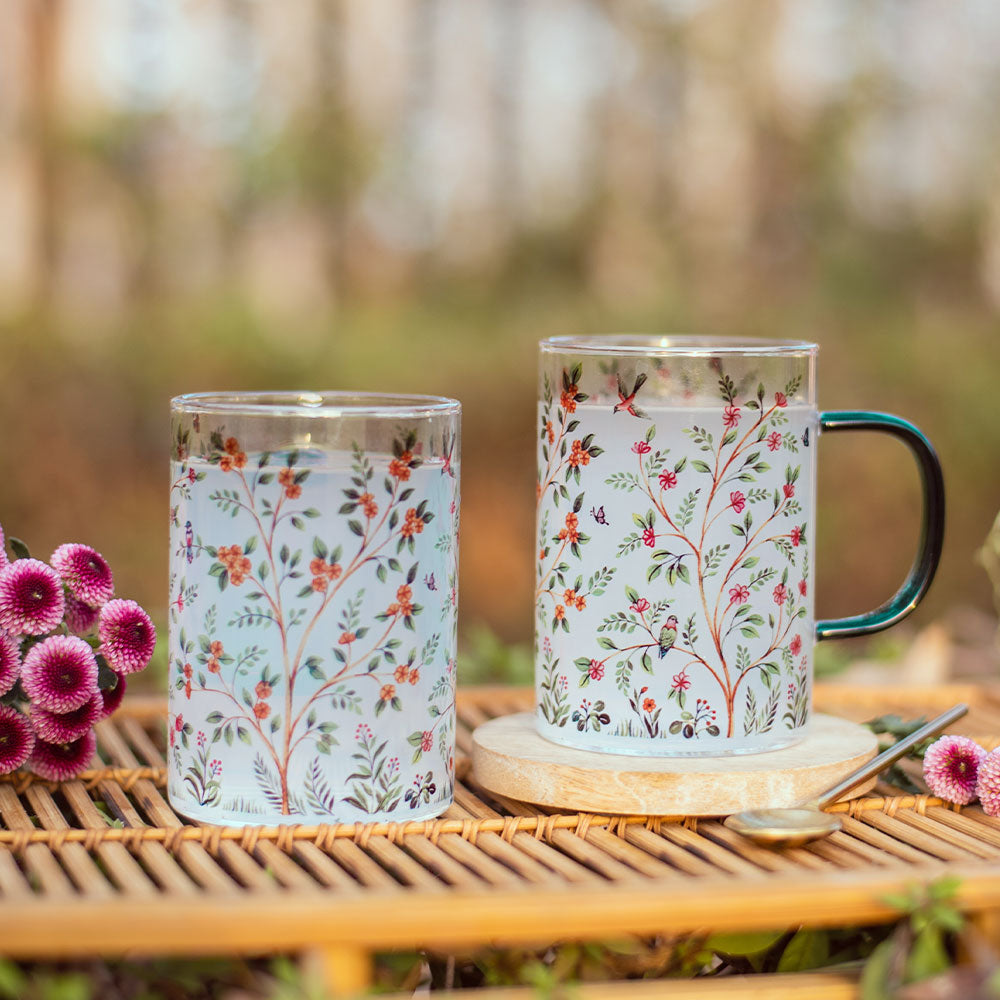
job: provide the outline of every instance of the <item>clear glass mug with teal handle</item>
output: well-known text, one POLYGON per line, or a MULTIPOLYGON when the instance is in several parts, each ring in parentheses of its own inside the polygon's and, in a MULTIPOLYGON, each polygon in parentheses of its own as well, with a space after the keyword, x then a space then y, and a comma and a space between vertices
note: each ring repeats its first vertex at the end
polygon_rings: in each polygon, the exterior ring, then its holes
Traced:
POLYGON ((693 337, 603 336, 549 339, 541 344, 536 541, 536 714, 540 734, 556 742, 587 750, 662 756, 723 755, 771 750, 795 743, 806 734, 811 710, 814 642, 870 634, 895 624, 910 613, 928 589, 940 558, 944 526, 944 490, 940 465, 931 444, 915 426, 896 416, 871 412, 819 412, 816 407, 816 345, 802 342, 693 337), (874 429, 898 437, 912 450, 923 486, 923 529, 915 564, 900 590, 879 609, 853 618, 814 621, 814 568, 816 456, 819 433, 874 429))

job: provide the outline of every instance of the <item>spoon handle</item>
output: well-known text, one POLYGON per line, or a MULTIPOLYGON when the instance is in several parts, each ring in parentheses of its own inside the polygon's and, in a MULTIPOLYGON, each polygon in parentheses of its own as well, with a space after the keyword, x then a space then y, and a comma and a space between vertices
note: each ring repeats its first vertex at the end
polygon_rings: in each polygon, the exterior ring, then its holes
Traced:
POLYGON ((900 740, 811 802, 821 809, 835 802, 849 791, 877 774, 910 751, 913 747, 929 737, 937 734, 968 712, 968 705, 959 704, 930 721, 912 734, 900 740))

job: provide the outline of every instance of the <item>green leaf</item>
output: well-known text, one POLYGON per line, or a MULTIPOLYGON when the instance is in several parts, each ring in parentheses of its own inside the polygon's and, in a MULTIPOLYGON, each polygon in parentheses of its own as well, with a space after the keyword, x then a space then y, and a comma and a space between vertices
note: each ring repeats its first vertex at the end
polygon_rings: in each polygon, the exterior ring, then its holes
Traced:
POLYGON ((711 474, 711 469, 707 463, 699 459, 696 459, 691 462, 693 468, 699 472, 711 474))
POLYGON ((22 559, 31 558, 30 552, 26 543, 17 537, 11 536, 7 540, 11 550, 13 553, 16 561, 22 559))
POLYGON ((7 959, 0 959, 0 996, 8 1000, 17 1000, 21 997, 25 996, 27 983, 24 975, 15 963, 7 959))
POLYGON ((879 944, 874 950, 865 963, 860 980, 860 1000, 884 1000, 891 995, 890 986, 890 975, 895 949, 895 940, 890 937, 879 944))
POLYGON ((951 965, 940 928, 933 926, 929 926, 916 935, 906 963, 905 981, 912 983, 945 972, 951 965))
POLYGON ((765 932, 729 933, 711 935, 704 944, 707 949, 720 954, 735 956, 755 955, 768 950, 776 944, 788 932, 784 931, 765 932))
POLYGON ((777 972, 796 972, 819 968, 829 961, 829 940, 827 932, 802 928, 791 939, 782 954, 777 967, 777 972))

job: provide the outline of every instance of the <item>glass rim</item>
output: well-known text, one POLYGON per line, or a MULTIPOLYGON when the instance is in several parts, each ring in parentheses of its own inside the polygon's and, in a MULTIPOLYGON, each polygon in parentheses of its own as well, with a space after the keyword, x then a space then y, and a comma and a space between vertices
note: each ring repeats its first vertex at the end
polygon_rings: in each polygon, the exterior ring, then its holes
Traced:
POLYGON ((178 395, 171 399, 171 411, 177 413, 221 413, 272 416, 323 417, 332 418, 343 416, 367 416, 391 418, 448 416, 461 414, 461 403, 457 400, 442 396, 334 390, 320 392, 277 390, 244 392, 240 391, 201 392, 178 395))
POLYGON ((680 334, 634 334, 624 333, 550 337, 539 342, 542 354, 575 354, 668 357, 705 357, 721 355, 739 355, 759 357, 814 357, 818 351, 818 344, 803 340, 680 334))

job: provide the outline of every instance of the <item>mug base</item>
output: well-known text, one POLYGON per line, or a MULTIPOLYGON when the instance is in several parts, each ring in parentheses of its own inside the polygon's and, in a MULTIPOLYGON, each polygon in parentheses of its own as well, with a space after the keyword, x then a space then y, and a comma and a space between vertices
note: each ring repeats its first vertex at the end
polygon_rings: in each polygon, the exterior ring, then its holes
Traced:
POLYGON ((422 809, 378 814, 362 817, 345 815, 341 817, 319 814, 298 814, 280 817, 266 814, 254 815, 243 814, 201 806, 168 794, 169 805, 178 816, 194 825, 240 828, 253 827, 308 826, 351 824, 398 823, 420 822, 438 818, 452 805, 453 797, 430 804, 422 809))
POLYGON ((805 740, 809 733, 810 727, 808 721, 805 726, 784 733, 778 738, 756 745, 717 748, 693 749, 682 746, 665 747, 656 745, 667 741, 648 740, 595 736, 591 739, 577 738, 564 738, 541 724, 536 725, 537 732, 546 741, 575 750, 610 755, 622 755, 631 757, 664 758, 714 758, 763 754, 789 748, 805 740))

